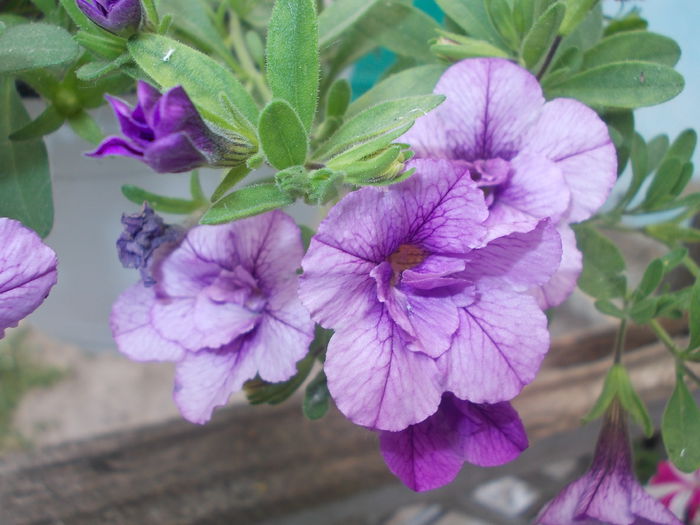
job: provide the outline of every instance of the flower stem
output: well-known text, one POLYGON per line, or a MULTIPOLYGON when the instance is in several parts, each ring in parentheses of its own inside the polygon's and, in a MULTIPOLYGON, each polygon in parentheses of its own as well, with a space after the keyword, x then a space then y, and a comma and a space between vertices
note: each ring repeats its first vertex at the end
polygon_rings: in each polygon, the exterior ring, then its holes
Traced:
POLYGON ((626 336, 627 326, 628 322, 626 318, 623 318, 618 329, 614 346, 614 363, 618 365, 621 361, 622 353, 623 353, 626 336))
POLYGON ((540 70, 536 76, 537 80, 541 80, 551 63, 558 48, 562 41, 562 37, 559 35, 557 35, 552 44, 550 48, 543 64, 540 70))
POLYGON ((649 325, 653 330, 657 336, 671 352, 675 356, 673 357, 679 358, 682 352, 665 329, 663 327, 656 319, 652 319, 649 323, 649 325))

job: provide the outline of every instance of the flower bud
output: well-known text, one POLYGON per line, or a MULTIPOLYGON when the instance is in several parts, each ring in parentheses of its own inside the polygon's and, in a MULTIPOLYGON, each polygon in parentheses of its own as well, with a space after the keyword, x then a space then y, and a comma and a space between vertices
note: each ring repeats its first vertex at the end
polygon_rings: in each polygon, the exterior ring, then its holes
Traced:
POLYGON ((125 36, 135 33, 138 29, 141 23, 142 17, 142 8, 140 0, 77 0, 77 4, 83 13, 95 23, 101 27, 111 32, 125 36))

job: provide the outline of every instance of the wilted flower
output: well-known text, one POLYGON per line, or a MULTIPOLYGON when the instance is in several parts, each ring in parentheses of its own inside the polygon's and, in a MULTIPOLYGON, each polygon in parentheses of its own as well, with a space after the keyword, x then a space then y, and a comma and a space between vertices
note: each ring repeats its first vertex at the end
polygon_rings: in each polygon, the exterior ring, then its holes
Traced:
POLYGON ((659 500, 679 518, 689 525, 700 525, 700 470, 690 473, 685 473, 676 468, 670 461, 662 461, 658 465, 656 474, 650 479, 646 488, 648 492, 659 500))
POLYGON ((241 389, 245 381, 259 375, 261 379, 272 382, 285 381, 296 372, 296 362, 304 356, 313 336, 314 326, 297 296, 297 273, 303 252, 299 229, 290 217, 278 210, 224 225, 196 227, 190 230, 178 247, 156 263, 157 281, 155 286, 147 288, 140 282, 125 291, 114 304, 111 320, 112 331, 120 351, 136 361, 176 361, 177 365, 174 397, 184 417, 197 424, 208 421, 214 408, 225 404, 230 394, 241 389))
POLYGON ((516 233, 484 243, 487 230, 482 224, 488 214, 482 193, 464 170, 446 161, 419 160, 408 164, 418 170, 415 176, 384 191, 366 187, 348 195, 333 208, 318 230, 303 261, 300 295, 315 321, 336 331, 329 343, 325 367, 329 389, 340 410, 353 422, 374 429, 396 431, 420 422, 436 412, 444 391, 474 403, 495 403, 513 398, 535 376, 549 343, 545 317, 532 296, 516 291, 546 282, 559 265, 561 254, 560 237, 546 220, 527 233, 516 233))
POLYGON ((254 152, 254 147, 243 137, 215 131, 206 124, 182 87, 174 87, 162 95, 148 83, 139 80, 137 89, 138 105, 133 109, 119 99, 107 97, 116 114, 126 139, 119 137, 109 137, 94 151, 87 154, 95 158, 113 155, 126 156, 140 160, 159 173, 188 171, 203 166, 234 166, 241 163, 254 152))
POLYGON ((546 103, 537 79, 526 70, 506 60, 494 58, 464 60, 452 66, 443 75, 433 92, 448 96, 443 104, 419 120, 401 139, 410 144, 417 157, 448 159, 470 169, 472 177, 486 193, 490 211, 488 222, 493 237, 514 231, 528 231, 542 218, 550 218, 558 227, 563 243, 562 265, 551 280, 539 290, 538 297, 543 307, 555 306, 562 302, 574 288, 581 269, 581 254, 577 251, 575 238, 568 224, 588 219, 605 201, 616 179, 616 153, 605 124, 594 111, 577 101, 569 99, 555 99, 546 103))
POLYGON ((525 430, 516 412, 508 402, 493 404, 476 404, 461 400, 448 393, 443 395, 439 410, 424 421, 397 432, 381 431, 380 436, 381 451, 390 470, 410 488, 416 491, 431 490, 450 483, 460 471, 464 462, 486 467, 501 465, 515 459, 528 445, 525 430))
POLYGON ((120 261, 125 268, 139 269, 144 286, 151 286, 156 283, 150 267, 152 258, 157 249, 166 245, 174 246, 184 235, 184 229, 173 225, 165 224, 162 218, 156 214, 148 204, 144 203, 142 211, 136 214, 123 214, 121 219, 124 229, 116 243, 120 261))
POLYGON ((680 521, 658 501, 648 494, 638 482, 632 469, 632 460, 624 412, 616 399, 608 409, 598 441, 592 465, 587 473, 583 477, 567 486, 562 492, 541 511, 535 523, 545 525, 571 525, 579 523, 591 524, 628 525, 682 525, 680 521))
POLYGON ((77 4, 83 13, 99 26, 111 32, 119 34, 131 34, 138 30, 142 17, 142 11, 141 0, 77 0, 77 4))
POLYGON ((31 313, 42 303, 57 280, 57 260, 54 251, 43 243, 38 235, 15 220, 7 218, 0 218, 0 283, 0 338, 4 337, 5 329, 16 326, 19 321, 31 313))

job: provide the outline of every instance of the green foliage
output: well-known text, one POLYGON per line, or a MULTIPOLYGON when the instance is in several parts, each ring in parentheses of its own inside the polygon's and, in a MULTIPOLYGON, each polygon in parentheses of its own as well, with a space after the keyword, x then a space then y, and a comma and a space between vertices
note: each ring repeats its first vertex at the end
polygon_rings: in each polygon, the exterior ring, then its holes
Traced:
POLYGON ((201 224, 220 224, 263 213, 291 204, 295 200, 282 191, 273 183, 264 183, 245 187, 229 194, 216 202, 208 209, 200 220, 201 224))
POLYGON ((561 24, 564 19, 566 9, 560 1, 550 6, 535 22, 526 35, 522 42, 521 51, 521 55, 527 68, 533 68, 543 60, 555 40, 561 24))
POLYGON ((14 141, 34 140, 49 134, 58 129, 64 123, 64 117, 58 111, 54 105, 48 105, 44 111, 34 120, 12 133, 9 138, 14 141))
POLYGON ((330 394, 327 385, 327 379, 324 372, 320 371, 318 375, 307 385, 303 402, 303 411, 305 416, 311 420, 316 420, 322 418, 327 412, 330 406, 330 394))
POLYGON ((500 48, 506 48, 507 46, 491 21, 483 0, 437 0, 438 4, 448 17, 461 27, 469 36, 484 40, 500 48))
POLYGON ((583 68, 588 69, 607 64, 633 60, 651 62, 673 67, 679 60, 681 51, 677 43, 668 37, 645 31, 633 31, 629 32, 618 33, 603 39, 584 54, 583 68))
POLYGON ((226 174, 220 183, 212 194, 211 199, 210 197, 211 202, 216 202, 222 197, 231 189, 248 175, 251 170, 246 164, 241 164, 241 165, 231 168, 226 174))
POLYGON ((350 83, 345 79, 339 79, 332 84, 328 92, 326 104, 326 109, 325 114, 326 118, 331 117, 343 117, 349 106, 352 94, 350 83))
POLYGON ((285 100, 277 99, 269 103, 261 113, 258 131, 262 149, 271 165, 280 170, 297 165, 303 165, 308 151, 308 140, 306 131, 303 124, 295 111, 285 100))
POLYGON ((700 409, 684 381, 683 374, 679 372, 677 376, 675 389, 664 411, 661 428, 663 440, 669 457, 676 467, 685 472, 692 472, 700 468, 700 424, 700 409))
POLYGON ((30 119, 14 87, 14 81, 6 77, 0 79, 0 107, 4 108, 0 115, 0 190, 0 216, 17 219, 43 237, 47 236, 52 229, 54 212, 47 150, 42 140, 36 139, 19 142, 10 140, 8 136, 15 130, 21 129, 29 123, 30 119))
POLYGON ((315 114, 318 97, 319 76, 318 25, 315 0, 277 0, 273 9, 268 30, 267 49, 267 78, 274 97, 286 100, 297 113, 306 130, 310 131, 315 114))
POLYGON ((624 296, 626 292, 626 279, 623 273, 625 269, 625 263, 620 251, 614 243, 600 233, 590 225, 582 224, 574 226, 578 246, 583 254, 583 270, 578 282, 579 287, 588 294, 598 299, 607 299, 624 296))
POLYGON ((566 11, 566 15, 561 25, 560 32, 561 35, 565 36, 571 33, 586 18, 593 7, 597 4, 599 0, 564 0, 566 11))
POLYGON ((53 25, 42 23, 32 23, 13 26, 6 29, 0 36, 0 75, 17 74, 26 71, 70 63, 78 57, 80 51, 79 47, 68 32, 61 28, 53 25))
POLYGON ((509 58, 511 53, 495 46, 486 41, 460 35, 444 31, 438 31, 443 36, 437 40, 437 43, 431 46, 431 51, 438 56, 446 60, 455 61, 461 60, 466 58, 483 57, 494 57, 509 58))
POLYGON ((378 0, 336 0, 326 7, 318 17, 319 35, 319 47, 324 48, 334 44, 336 40, 354 24, 358 22, 366 14, 378 3, 378 0))
POLYGON ((700 348, 700 280, 696 280, 696 281, 692 288, 689 310, 689 319, 690 337, 687 349, 687 351, 691 351, 700 348))
POLYGON ((124 196, 134 204, 141 205, 146 201, 154 210, 165 213, 189 215, 202 208, 203 202, 192 199, 184 199, 168 197, 149 192, 139 187, 132 185, 123 185, 121 189, 124 196))
POLYGON ((261 404, 265 403, 273 405, 281 403, 289 398, 303 383, 308 376, 312 368, 315 361, 315 357, 311 352, 305 357, 297 363, 297 373, 290 379, 286 381, 278 383, 268 383, 259 379, 255 379, 246 383, 244 387, 248 400, 251 405, 261 404))

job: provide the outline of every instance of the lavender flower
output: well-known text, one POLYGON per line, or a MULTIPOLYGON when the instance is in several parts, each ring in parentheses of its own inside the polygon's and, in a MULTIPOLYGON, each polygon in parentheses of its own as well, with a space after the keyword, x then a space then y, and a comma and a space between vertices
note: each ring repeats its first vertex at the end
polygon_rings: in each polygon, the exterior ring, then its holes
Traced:
POLYGON ((77 0, 77 4, 81 11, 95 23, 108 31, 119 34, 127 35, 136 32, 141 24, 142 14, 141 0, 77 0))
POLYGON ((615 525, 681 525, 680 521, 667 509, 644 490, 636 479, 632 470, 631 455, 624 412, 616 399, 607 412, 597 445, 593 462, 589 470, 583 477, 567 486, 562 492, 541 511, 535 523, 545 525, 572 525, 578 523, 597 523, 615 525))
POLYGON ((574 99, 556 99, 545 103, 539 83, 529 72, 506 60, 493 58, 464 60, 450 67, 437 84, 435 93, 447 95, 447 100, 435 110, 420 119, 401 139, 411 145, 418 158, 435 158, 448 159, 468 168, 472 177, 486 193, 490 211, 488 222, 493 237, 516 231, 528 231, 542 218, 550 218, 558 227, 563 243, 563 255, 561 267, 547 284, 536 291, 542 307, 559 305, 574 288, 581 269, 581 256, 569 223, 586 220, 604 203, 616 179, 616 154, 605 124, 592 110, 574 99))
POLYGON ((495 403, 513 398, 534 377, 549 344, 545 318, 532 296, 516 291, 546 282, 559 265, 561 254, 560 237, 546 219, 527 233, 516 233, 484 243, 488 230, 482 223, 489 216, 482 193, 466 171, 449 162, 420 160, 409 164, 418 170, 415 176, 384 191, 368 187, 347 195, 332 210, 320 226, 303 261, 300 297, 318 323, 336 331, 329 343, 325 365, 329 389, 340 410, 355 423, 375 429, 397 431, 420 422, 436 412, 445 391, 473 403, 495 403))
POLYGON ((188 171, 203 166, 234 166, 241 163, 254 152, 254 147, 241 136, 226 135, 207 126, 182 87, 174 87, 163 95, 146 82, 139 81, 137 88, 138 104, 133 110, 121 100, 111 97, 107 97, 114 110, 126 139, 119 137, 109 137, 87 156, 98 157, 118 155, 139 159, 159 173, 188 171))
POLYGON ((380 438, 381 450, 388 467, 397 476, 411 489, 417 491, 431 490, 450 483, 460 471, 464 462, 486 467, 500 465, 512 460, 528 447, 528 443, 524 428, 516 412, 509 403, 503 402, 491 405, 485 404, 476 404, 460 400, 450 393, 443 395, 441 404, 437 412, 422 422, 398 432, 381 431, 380 438))
POLYGON ((42 303, 57 280, 57 260, 54 251, 44 244, 38 235, 15 220, 7 218, 0 218, 0 243, 2 247, 0 254, 0 338, 4 337, 5 329, 16 326, 19 321, 31 313, 42 303))
POLYGON ((158 282, 153 288, 146 288, 141 282, 126 290, 114 304, 111 320, 112 331, 120 351, 136 361, 177 361, 174 397, 184 418, 196 423, 203 423, 209 420, 215 407, 225 404, 230 394, 241 389, 244 382, 258 375, 265 381, 279 382, 290 378, 296 371, 296 362, 306 354, 315 327, 297 297, 297 272, 303 252, 300 231, 291 218, 278 210, 225 225, 194 227, 177 248, 157 262, 158 282))
POLYGON ((148 204, 144 203, 142 211, 136 214, 122 215, 121 221, 125 228, 116 243, 120 262, 126 268, 139 269, 144 286, 152 286, 155 282, 150 266, 155 252, 162 246, 173 246, 184 236, 184 230, 177 226, 165 224, 162 218, 156 214, 148 204))

